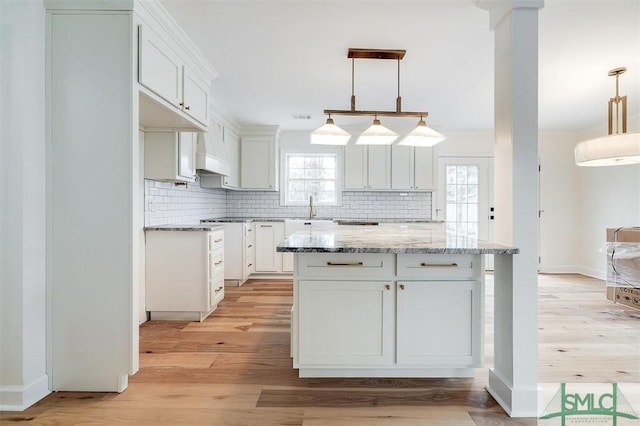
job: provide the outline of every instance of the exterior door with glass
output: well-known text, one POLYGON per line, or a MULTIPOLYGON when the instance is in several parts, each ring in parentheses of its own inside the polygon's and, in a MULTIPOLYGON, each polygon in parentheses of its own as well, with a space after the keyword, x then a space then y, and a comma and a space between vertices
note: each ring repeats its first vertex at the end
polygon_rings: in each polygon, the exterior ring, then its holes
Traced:
MULTIPOLYGON (((491 207, 493 200, 493 183, 491 178, 492 174, 493 159, 488 157, 440 157, 438 167, 438 190, 434 215, 434 220, 444 220, 446 232, 460 238, 471 238, 483 240, 491 240, 493 232, 492 226, 493 214, 491 207)), ((493 257, 488 255, 484 266, 489 270, 493 269, 493 257)))

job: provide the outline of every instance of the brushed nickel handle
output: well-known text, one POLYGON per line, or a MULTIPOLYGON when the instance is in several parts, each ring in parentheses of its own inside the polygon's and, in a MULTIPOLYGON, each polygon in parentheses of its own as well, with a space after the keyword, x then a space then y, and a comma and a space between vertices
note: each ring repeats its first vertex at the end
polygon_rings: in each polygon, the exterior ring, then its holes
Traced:
POLYGON ((219 262, 215 262, 214 265, 215 266, 219 265, 223 262, 221 261, 217 261, 219 262))
POLYGON ((420 263, 420 266, 423 267, 438 267, 447 268, 454 267, 458 267, 458 264, 456 263, 445 264, 425 263, 420 263))
POLYGON ((404 290, 405 289, 405 285, 404 284, 400 284, 399 286, 401 290, 404 290))
POLYGON ((272 227, 272 225, 259 225, 263 228, 268 227, 272 227))
POLYGON ((388 284, 386 284, 385 287, 386 290, 390 290, 391 288, 392 287, 388 284))
POLYGON ((359 267, 363 266, 363 262, 330 262, 330 261, 326 263, 328 267, 329 266, 359 266, 359 267))
POLYGON ((218 243, 224 240, 220 239, 216 239, 218 240, 214 240, 214 243, 218 243))

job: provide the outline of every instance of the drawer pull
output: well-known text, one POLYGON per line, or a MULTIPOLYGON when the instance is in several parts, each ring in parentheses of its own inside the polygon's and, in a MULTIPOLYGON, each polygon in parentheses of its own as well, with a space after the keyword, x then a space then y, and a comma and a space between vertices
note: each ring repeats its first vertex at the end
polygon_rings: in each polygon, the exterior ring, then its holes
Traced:
POLYGON ((326 265, 329 266, 356 266, 360 267, 363 266, 363 262, 327 262, 326 265))
POLYGON ((220 239, 216 239, 218 240, 214 240, 214 243, 218 243, 224 240, 220 239))
POLYGON ((216 289, 213 291, 216 293, 222 290, 223 287, 220 287, 216 289))
POLYGON ((388 284, 386 284, 385 287, 386 290, 390 290, 391 288, 392 287, 388 284))
POLYGON ((249 244, 248 247, 249 248, 253 247, 253 245, 251 244, 249 244))
POLYGON ((214 265, 215 266, 219 265, 223 262, 221 261, 217 261, 219 262, 215 262, 214 265))
POLYGON ((445 264, 427 263, 420 263, 420 267, 440 267, 447 268, 458 267, 458 264, 456 263, 445 264))
POLYGON ((260 225, 260 227, 265 228, 270 228, 273 226, 271 225, 260 225))
POLYGON ((405 285, 404 284, 400 284, 399 286, 401 290, 404 290, 405 289, 405 285))

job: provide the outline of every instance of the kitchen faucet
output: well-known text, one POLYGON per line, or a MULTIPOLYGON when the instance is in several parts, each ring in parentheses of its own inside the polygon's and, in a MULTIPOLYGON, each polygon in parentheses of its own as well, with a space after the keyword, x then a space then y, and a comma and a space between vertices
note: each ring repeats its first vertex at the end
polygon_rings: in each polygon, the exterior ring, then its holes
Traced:
POLYGON ((309 198, 309 219, 311 219, 316 216, 315 207, 314 209, 313 202, 313 197, 312 194, 309 198))

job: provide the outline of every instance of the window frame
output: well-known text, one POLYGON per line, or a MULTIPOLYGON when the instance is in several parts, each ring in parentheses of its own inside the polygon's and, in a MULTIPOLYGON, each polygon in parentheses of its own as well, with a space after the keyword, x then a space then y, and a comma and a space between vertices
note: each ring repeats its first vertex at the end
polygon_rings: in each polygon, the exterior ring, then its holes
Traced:
POLYGON ((308 206, 308 201, 302 202, 292 202, 288 201, 288 190, 289 174, 287 158, 292 155, 309 156, 325 156, 329 155, 334 156, 336 161, 335 190, 336 199, 334 203, 321 202, 318 200, 314 200, 314 206, 322 206, 333 207, 342 205, 343 177, 344 172, 343 165, 343 154, 344 150, 340 148, 308 147, 300 147, 296 148, 282 148, 280 151, 280 162, 281 166, 280 179, 280 206, 293 207, 308 206))

